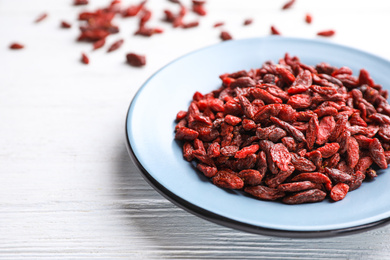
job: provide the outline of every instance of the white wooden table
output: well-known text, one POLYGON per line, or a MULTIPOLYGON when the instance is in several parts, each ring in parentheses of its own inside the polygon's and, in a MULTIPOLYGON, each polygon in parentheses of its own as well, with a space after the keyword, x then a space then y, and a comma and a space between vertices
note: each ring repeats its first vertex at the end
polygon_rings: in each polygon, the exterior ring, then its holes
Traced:
MULTIPOLYGON (((151 24, 163 26, 165 33, 148 38, 132 36, 137 24, 137 19, 115 20, 121 29, 120 34, 109 36, 108 45, 121 37, 126 42, 118 51, 107 54, 103 48, 92 53, 90 44, 75 42, 79 33, 76 15, 83 9, 93 10, 108 3, 104 0, 92 0, 87 7, 74 7, 71 0, 0 0, 0 252, 0 258, 5 259, 114 258, 137 259, 360 259, 390 259, 390 226, 350 236, 322 239, 295 239, 270 237, 250 234, 216 225, 194 216, 175 206, 161 196, 145 182, 136 166, 131 162, 125 147, 124 122, 130 101, 143 82, 161 67, 174 59, 199 48, 220 42, 218 28, 213 28, 214 22, 225 21, 225 27, 236 39, 269 35, 270 24, 274 24, 284 35, 317 39, 316 32, 325 29, 336 29, 336 36, 325 40, 358 48, 390 59, 388 28, 390 24, 390 1, 337 0, 321 1, 298 0, 291 10, 281 11, 284 0, 270 1, 251 0, 235 1, 209 0, 206 6, 209 14, 200 19, 200 27, 186 30, 174 29, 160 21, 163 8, 176 9, 175 5, 167 1, 149 0, 148 7, 154 11, 151 24), (125 54, 132 51, 147 54, 147 65, 140 69, 125 65, 125 54), (27 48, 17 51, 8 50, 9 44, 15 41, 25 44, 27 48), (92 63, 85 65, 80 63, 81 52, 87 52, 92 63), (70 21, 74 26, 69 30, 58 28, 61 20, 70 21), (38 25, 33 22, 44 11, 50 15, 38 25), (313 22, 310 26, 303 21, 306 12, 313 14, 313 22), (254 18, 254 23, 247 27, 241 26, 245 18, 254 18)), ((123 0, 124 5, 137 2, 123 0)), ((197 18, 192 14, 187 18, 197 18)))

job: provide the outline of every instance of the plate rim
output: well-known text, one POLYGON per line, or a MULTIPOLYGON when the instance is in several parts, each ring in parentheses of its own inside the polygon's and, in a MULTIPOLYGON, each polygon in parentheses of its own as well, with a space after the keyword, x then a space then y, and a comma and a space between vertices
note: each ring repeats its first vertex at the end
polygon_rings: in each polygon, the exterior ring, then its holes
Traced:
MULTIPOLYGON (((379 220, 360 225, 343 228, 329 229, 314 231, 302 231, 263 227, 242 222, 207 210, 190 202, 175 194, 155 179, 143 166, 138 159, 134 151, 130 142, 129 131, 129 115, 133 106, 143 89, 147 86, 149 81, 167 67, 176 62, 198 52, 224 44, 224 42, 203 47, 183 55, 171 61, 156 71, 142 84, 133 97, 128 107, 126 115, 125 125, 126 147, 131 159, 141 172, 141 176, 145 179, 147 183, 155 189, 161 195, 170 201, 175 205, 183 209, 196 216, 217 224, 234 229, 256 234, 270 236, 296 238, 320 238, 333 237, 343 235, 347 235, 359 233, 386 225, 390 221, 390 217, 386 217, 379 220)), ((233 41, 264 40, 272 38, 278 38, 278 40, 289 40, 313 42, 350 50, 355 51, 369 55, 386 62, 390 63, 390 61, 372 53, 349 46, 318 39, 311 39, 295 37, 267 36, 265 37, 254 37, 235 40, 233 41)))

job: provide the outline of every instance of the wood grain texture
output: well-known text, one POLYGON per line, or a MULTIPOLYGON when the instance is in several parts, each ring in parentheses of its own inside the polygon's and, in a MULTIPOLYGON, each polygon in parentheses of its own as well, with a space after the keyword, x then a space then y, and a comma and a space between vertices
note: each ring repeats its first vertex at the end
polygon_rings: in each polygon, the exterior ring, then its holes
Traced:
MULTIPOLYGON (((287 35, 313 38, 317 29, 337 28, 337 36, 328 41, 346 44, 366 50, 390 59, 387 36, 374 30, 377 25, 390 25, 390 5, 388 1, 375 1, 375 5, 362 1, 329 1, 320 4, 316 1, 298 1, 294 9, 281 13, 280 8, 285 1, 266 1, 246 0, 239 3, 235 1, 210 1, 208 5, 209 15, 202 19, 201 27, 190 30, 174 30, 167 26, 165 34, 148 39, 130 37, 136 25, 136 20, 125 21, 120 35, 126 39, 122 49, 108 55, 103 51, 90 52, 90 45, 75 43, 78 31, 75 19, 80 9, 72 6, 69 0, 37 0, 33 3, 28 0, 0 1, 0 216, 0 259, 260 259, 390 259, 390 226, 355 235, 324 239, 293 239, 269 237, 245 233, 220 226, 201 219, 175 206, 160 195, 145 182, 136 166, 131 162, 125 147, 124 123, 129 102, 143 82, 162 66, 187 52, 219 42, 219 30, 211 27, 216 21, 226 21, 227 27, 236 38, 268 35, 270 23, 277 23, 279 29, 287 35), (148 66, 143 69, 130 68, 124 62, 124 53, 135 50, 148 54, 148 66), (17 52, 8 50, 8 45, 14 41, 25 43, 26 49, 17 52), (85 67, 79 61, 82 50, 90 54, 91 64, 85 67), (72 29, 64 31, 58 27, 61 19, 75 23, 72 29), (31 22, 43 12, 49 12, 48 18, 38 25, 31 22), (304 14, 309 11, 314 15, 313 25, 309 26, 304 23, 304 14), (256 20, 253 25, 243 28, 241 23, 250 16, 256 20)), ((173 5, 169 2, 151 0, 149 4, 157 12, 173 5)), ((98 0, 92 2, 89 8, 105 5, 108 1, 98 0)), ((109 38, 110 42, 116 40, 116 36, 109 38)), ((157 24, 159 15, 152 20, 157 24)), ((122 1, 128 5, 132 1, 122 1)))

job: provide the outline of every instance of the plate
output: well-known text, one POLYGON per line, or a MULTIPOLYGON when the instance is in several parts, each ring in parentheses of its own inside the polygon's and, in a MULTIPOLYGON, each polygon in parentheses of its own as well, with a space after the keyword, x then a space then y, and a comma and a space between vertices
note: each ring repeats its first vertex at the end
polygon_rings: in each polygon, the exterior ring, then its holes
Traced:
POLYGON ((266 235, 290 237, 323 237, 354 233, 385 224, 390 220, 390 175, 387 170, 378 172, 378 176, 374 181, 364 182, 360 188, 351 192, 341 201, 333 203, 328 200, 318 203, 295 205, 286 205, 281 203, 257 200, 238 191, 232 191, 219 188, 211 183, 208 179, 196 171, 193 165, 183 159, 181 147, 174 139, 175 118, 178 111, 187 109, 195 91, 207 93, 218 88, 220 84, 219 74, 261 67, 262 63, 269 60, 277 62, 287 52, 293 56, 298 56, 304 64, 314 65, 324 61, 338 67, 349 66, 356 76, 361 68, 367 69, 376 83, 382 84, 386 90, 390 84, 390 63, 384 59, 362 51, 348 47, 334 44, 325 41, 273 36, 262 38, 255 38, 223 42, 188 54, 168 64, 148 79, 133 98, 128 111, 126 123, 126 134, 129 153, 149 184, 175 204, 198 216, 222 225, 249 232, 266 235))

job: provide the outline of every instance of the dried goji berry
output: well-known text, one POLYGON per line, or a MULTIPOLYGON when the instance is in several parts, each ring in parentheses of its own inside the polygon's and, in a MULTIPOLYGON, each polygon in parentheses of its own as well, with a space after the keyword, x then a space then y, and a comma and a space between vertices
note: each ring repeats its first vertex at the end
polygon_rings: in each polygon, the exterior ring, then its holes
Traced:
POLYGON ((282 7, 283 10, 291 8, 292 6, 295 2, 295 0, 289 0, 289 1, 285 3, 282 7))
POLYGON ((268 139, 271 141, 275 143, 279 141, 279 140, 287 135, 286 131, 285 131, 282 129, 278 127, 275 127, 275 129, 274 127, 270 133, 269 132, 268 139))
POLYGON ((240 189, 244 187, 244 181, 236 175, 229 173, 225 171, 219 171, 213 178, 213 183, 217 186, 222 188, 233 189, 240 189))
POLYGON ((73 4, 76 5, 87 5, 89 2, 89 0, 74 0, 73 4))
POLYGON ((193 140, 197 138, 199 134, 198 132, 192 129, 185 127, 180 127, 176 132, 175 139, 180 140, 193 140))
POLYGON ((281 35, 281 33, 273 24, 270 28, 272 36, 273 35, 281 35))
POLYGON ((61 21, 61 27, 63 28, 67 28, 65 29, 71 28, 71 24, 65 21, 61 21))
POLYGON ((214 28, 223 26, 225 23, 223 22, 218 22, 213 25, 214 28))
POLYGON ((278 168, 282 171, 286 171, 288 170, 288 166, 291 160, 291 156, 288 150, 283 144, 279 143, 276 143, 270 150, 270 154, 272 159, 276 164, 278 168))
POLYGON ((287 90, 289 94, 296 94, 304 92, 308 90, 312 84, 312 74, 310 71, 306 70, 302 70, 297 76, 295 82, 294 80, 292 84, 287 90))
POLYGON ((308 126, 308 130, 307 128, 306 134, 307 146, 309 150, 312 150, 316 141, 319 131, 319 122, 317 116, 313 116, 310 120, 308 126))
POLYGON ((260 185, 256 185, 258 186, 249 186, 245 187, 244 191, 252 195, 253 196, 262 200, 276 200, 285 196, 285 193, 275 188, 272 188, 260 185))
POLYGON ((305 18, 306 23, 311 24, 312 22, 312 15, 311 14, 307 14, 306 13, 305 18))
POLYGON ((353 137, 349 137, 347 142, 347 164, 350 168, 354 168, 357 164, 359 160, 359 145, 355 138, 353 137))
POLYGON ((85 64, 89 64, 89 60, 88 56, 84 53, 82 53, 81 60, 81 62, 85 64))
POLYGON ((334 186, 333 187, 330 192, 330 198, 335 201, 338 201, 344 199, 349 190, 349 186, 347 184, 343 183, 339 183, 334 186))
POLYGON ((220 37, 223 41, 232 40, 233 38, 230 33, 226 31, 222 31, 220 34, 220 37))
POLYGON ((143 55, 141 55, 133 53, 130 53, 126 55, 126 57, 128 64, 132 65, 130 66, 139 67, 144 66, 146 63, 146 57, 143 55))
POLYGON ((23 49, 24 47, 25 46, 19 43, 12 43, 9 47, 9 48, 14 50, 23 49))
POLYGON ((352 180, 347 183, 349 186, 349 191, 352 191, 360 187, 362 183, 366 176, 365 175, 365 174, 360 171, 356 171, 350 176, 352 176, 352 180))
POLYGON ((282 183, 289 177, 291 176, 295 169, 293 165, 291 164, 289 164, 286 171, 282 170, 281 170, 275 175, 271 177, 268 177, 265 181, 268 187, 275 188, 282 183))
POLYGON ((35 23, 39 23, 40 22, 48 17, 48 14, 46 13, 44 13, 37 17, 36 21, 35 19, 35 23))
POLYGON ((293 126, 286 122, 279 119, 275 117, 271 116, 270 119, 272 122, 276 124, 282 128, 299 142, 306 142, 305 136, 304 136, 302 132, 298 130, 293 126))
MULTIPOLYGON (((271 104, 278 103, 280 104, 284 102, 279 98, 271 94, 267 91, 263 89, 257 88, 255 88, 250 90, 250 92, 253 97, 263 100, 266 104, 271 104)), ((289 105, 291 105, 290 103, 289 105)))
POLYGON ((261 183, 263 176, 259 171, 252 169, 245 169, 247 170, 243 170, 238 173, 238 176, 244 181, 245 185, 254 186, 254 185, 258 185, 261 183))
POLYGON ((199 21, 194 21, 192 22, 184 23, 182 24, 182 28, 186 29, 191 28, 193 28, 199 26, 199 21))
POLYGON ((225 122, 229 124, 234 126, 235 125, 239 124, 242 120, 241 118, 231 115, 227 115, 226 117, 225 115, 225 122))
POLYGON ((385 155, 384 150, 380 142, 377 138, 375 138, 370 142, 369 147, 369 149, 370 155, 373 160, 380 168, 385 169, 387 168, 387 164, 385 155))
POLYGON ((123 45, 124 41, 125 40, 121 39, 116 41, 108 48, 107 52, 111 52, 116 50, 120 48, 123 45))
POLYGON ((284 192, 297 192, 315 188, 316 186, 316 184, 309 181, 300 181, 302 182, 298 182, 286 183, 278 185, 277 189, 284 192))
POLYGON ((287 103, 287 104, 291 105, 294 109, 302 109, 310 107, 311 103, 311 96, 310 96, 306 94, 298 94, 290 97, 287 103))
POLYGON ((303 191, 296 194, 284 197, 282 201, 287 204, 295 204, 310 203, 322 201, 325 199, 326 195, 327 194, 323 191, 318 189, 310 189, 312 190, 303 191))
POLYGON ((256 153, 259 148, 259 146, 258 144, 255 144, 248 146, 241 149, 242 150, 237 151, 234 157, 237 158, 244 158, 248 156, 249 155, 256 153))
POLYGON ((335 31, 333 30, 326 30, 322 31, 319 31, 317 34, 317 35, 326 37, 330 37, 334 35, 335 33, 335 31))
POLYGON ((312 172, 316 170, 316 166, 309 160, 305 158, 298 155, 299 154, 292 153, 291 157, 291 161, 295 168, 297 170, 301 172, 312 172))
POLYGON ((193 12, 197 13, 198 15, 205 16, 207 13, 204 6, 205 2, 206 1, 198 0, 192 0, 192 8, 193 12))
POLYGON ((325 170, 326 172, 334 182, 338 183, 340 182, 345 183, 351 181, 352 177, 347 173, 342 171, 335 168, 330 168, 326 167, 325 170))
POLYGON ((253 19, 251 18, 247 18, 249 19, 245 19, 243 24, 246 26, 252 24, 253 23, 253 19))
POLYGON ((310 181, 314 183, 331 183, 331 180, 324 174, 317 172, 311 172, 309 173, 301 173, 296 176, 291 180, 294 181, 310 181))
POLYGON ((146 3, 146 1, 142 1, 140 4, 136 5, 132 5, 124 10, 122 12, 122 16, 125 17, 129 17, 136 16, 142 9, 146 3))
POLYGON ((220 150, 221 154, 225 156, 235 156, 236 153, 239 149, 239 147, 234 145, 230 145, 226 146, 223 146, 220 150))
POLYGON ((213 166, 211 166, 204 164, 200 163, 198 164, 197 165, 197 169, 201 171, 205 176, 210 178, 215 176, 216 175, 218 170, 217 167, 213 166))

